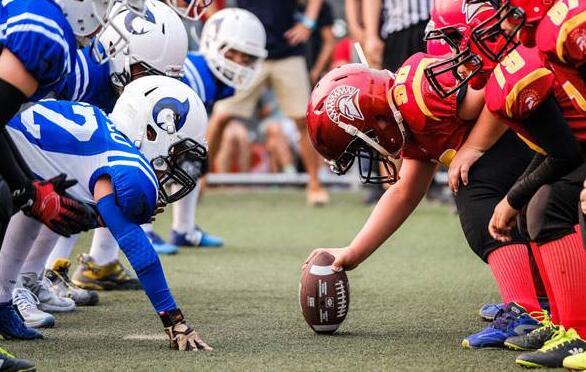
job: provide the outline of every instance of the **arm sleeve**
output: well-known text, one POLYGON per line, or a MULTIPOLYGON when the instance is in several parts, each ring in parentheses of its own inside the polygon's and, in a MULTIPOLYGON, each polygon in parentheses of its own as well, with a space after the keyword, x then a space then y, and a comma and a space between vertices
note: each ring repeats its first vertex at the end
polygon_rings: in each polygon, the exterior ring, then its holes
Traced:
POLYGON ((548 154, 537 166, 532 162, 534 169, 528 169, 515 183, 507 195, 507 199, 512 207, 518 210, 525 206, 541 186, 553 182, 574 169, 584 161, 580 146, 575 138, 554 98, 550 97, 531 115, 526 120, 526 126, 531 134, 548 154))
POLYGON ((126 256, 137 275, 146 294, 157 312, 162 312, 174 310, 177 308, 175 301, 168 287, 160 261, 158 257, 146 235, 139 225, 133 223, 126 218, 117 204, 113 193, 104 197, 98 201, 97 207, 101 217, 126 256))

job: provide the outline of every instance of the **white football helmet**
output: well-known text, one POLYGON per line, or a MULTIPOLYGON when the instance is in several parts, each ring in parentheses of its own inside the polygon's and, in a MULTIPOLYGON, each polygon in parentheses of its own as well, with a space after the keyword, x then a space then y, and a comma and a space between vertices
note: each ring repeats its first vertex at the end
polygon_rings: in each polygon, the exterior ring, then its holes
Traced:
POLYGON ((208 65, 216 77, 227 85, 239 89, 247 88, 254 80, 259 73, 263 60, 267 57, 266 42, 266 35, 264 27, 258 18, 250 12, 243 9, 233 8, 228 8, 219 11, 207 20, 202 31, 200 43, 200 51, 205 57, 208 65), (235 50, 249 55, 255 58, 254 62, 247 66, 239 64, 227 58, 225 53, 231 50, 235 50))
POLYGON ((110 67, 110 76, 115 87, 120 90, 134 78, 145 75, 164 75, 175 78, 181 78, 183 71, 183 67, 187 54, 188 44, 187 33, 178 15, 168 6, 162 2, 154 0, 147 0, 145 4, 145 14, 143 19, 127 9, 118 12, 112 21, 112 26, 105 30, 99 37, 99 43, 105 49, 122 48, 109 59, 110 67), (139 71, 131 75, 131 65, 140 65, 139 71), (125 42, 120 41, 121 36, 125 42), (121 30, 121 35, 116 31, 121 30))
POLYGON ((200 19, 206 11, 208 7, 212 4, 213 0, 165 0, 168 5, 183 18, 192 21, 196 21, 200 19))
POLYGON ((159 199, 164 203, 171 203, 185 196, 195 187, 198 175, 190 174, 184 168, 183 163, 205 162, 207 155, 206 145, 207 117, 205 108, 201 100, 189 86, 176 79, 163 76, 145 76, 128 84, 119 98, 110 116, 119 131, 128 137, 152 165, 159 181, 159 199))

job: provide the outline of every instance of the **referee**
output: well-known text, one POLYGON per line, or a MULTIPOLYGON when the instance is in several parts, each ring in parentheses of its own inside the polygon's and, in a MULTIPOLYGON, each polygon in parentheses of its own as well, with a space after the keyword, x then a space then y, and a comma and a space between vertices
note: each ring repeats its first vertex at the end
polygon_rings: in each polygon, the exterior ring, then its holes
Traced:
POLYGON ((365 29, 365 51, 370 62, 375 66, 379 66, 392 71, 397 70, 409 56, 417 52, 425 51, 425 44, 423 40, 426 26, 429 20, 432 0, 370 0, 363 2, 362 6, 365 29))

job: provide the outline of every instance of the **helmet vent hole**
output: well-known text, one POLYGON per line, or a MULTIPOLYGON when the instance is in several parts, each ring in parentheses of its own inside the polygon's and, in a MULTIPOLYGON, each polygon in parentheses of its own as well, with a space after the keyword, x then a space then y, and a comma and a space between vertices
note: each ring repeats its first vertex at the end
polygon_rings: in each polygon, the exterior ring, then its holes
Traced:
POLYGON ((338 81, 346 78, 348 76, 344 75, 342 76, 340 76, 334 79, 334 81, 338 81))
POLYGON ((145 92, 144 95, 146 97, 157 89, 159 87, 155 87, 145 92))
POLYGON ((148 126, 147 124, 147 129, 146 133, 147 135, 147 139, 150 141, 155 141, 157 137, 157 133, 155 129, 149 124, 148 126))
POLYGON ((165 24, 163 24, 161 30, 161 31, 164 36, 166 31, 165 30, 165 24))

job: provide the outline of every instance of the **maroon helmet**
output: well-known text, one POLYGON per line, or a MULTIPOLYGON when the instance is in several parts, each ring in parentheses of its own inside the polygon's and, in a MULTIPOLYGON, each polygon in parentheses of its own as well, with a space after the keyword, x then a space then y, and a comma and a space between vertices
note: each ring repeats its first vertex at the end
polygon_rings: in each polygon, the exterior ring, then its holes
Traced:
POLYGON ((312 92, 307 111, 308 132, 314 147, 326 160, 335 174, 345 174, 351 167, 356 157, 371 161, 366 165, 358 161, 361 181, 365 183, 395 183, 398 179, 397 170, 391 159, 398 157, 405 141, 405 134, 400 113, 387 99, 387 93, 394 82, 394 77, 389 71, 371 69, 361 64, 348 64, 333 69, 321 79, 312 92), (374 164, 383 163, 389 174, 378 176, 372 172, 374 164))

